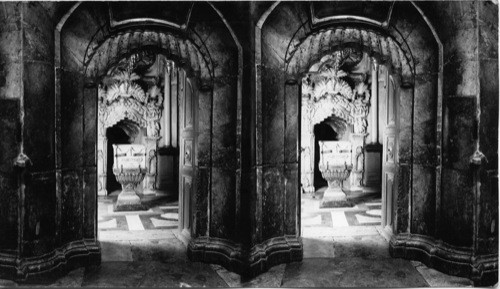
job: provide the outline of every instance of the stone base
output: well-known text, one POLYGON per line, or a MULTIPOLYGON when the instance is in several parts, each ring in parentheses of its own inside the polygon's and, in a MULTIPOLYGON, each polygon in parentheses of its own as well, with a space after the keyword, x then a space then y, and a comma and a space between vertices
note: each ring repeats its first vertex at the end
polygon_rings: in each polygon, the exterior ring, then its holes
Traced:
POLYGON ((144 195, 156 195, 157 191, 152 189, 144 189, 142 193, 144 195))
POLYGON ((206 237, 201 237, 190 241, 187 251, 189 259, 193 262, 203 262, 217 264, 222 266, 228 270, 249 278, 253 277, 266 271, 273 266, 284 263, 289 263, 303 260, 303 248, 302 241, 299 237, 293 236, 283 236, 270 239, 262 243, 251 248, 250 251, 244 250, 241 245, 228 240, 206 237))
POLYGON ((133 191, 122 191, 118 196, 116 204, 114 206, 114 210, 115 212, 120 211, 130 211, 147 210, 147 208, 142 204, 140 199, 138 195, 133 191))
POLYGON ((148 209, 147 207, 142 204, 116 204, 113 206, 113 210, 114 212, 129 211, 143 211, 148 209))
POLYGON ((62 247, 56 249, 51 252, 38 257, 24 258, 19 258, 15 256, 4 255, 0 257, 0 279, 6 279, 13 280, 18 283, 25 284, 41 284, 50 285, 73 269, 80 267, 85 267, 99 265, 101 262, 101 249, 98 240, 80 240, 69 243, 62 247))
POLYGON ((351 186, 349 189, 349 191, 356 192, 361 192, 359 193, 363 192, 364 188, 360 186, 351 186))
POLYGON ((353 207, 354 203, 348 200, 345 193, 339 188, 328 188, 325 192, 320 204, 320 208, 325 208, 346 207, 353 207))
POLYGON ((450 275, 469 278, 474 282, 474 286, 492 286, 498 282, 498 254, 484 255, 475 255, 472 250, 463 248, 458 248, 436 240, 430 237, 421 235, 404 233, 393 236, 389 244, 389 250, 391 257, 420 261, 429 267, 450 275))

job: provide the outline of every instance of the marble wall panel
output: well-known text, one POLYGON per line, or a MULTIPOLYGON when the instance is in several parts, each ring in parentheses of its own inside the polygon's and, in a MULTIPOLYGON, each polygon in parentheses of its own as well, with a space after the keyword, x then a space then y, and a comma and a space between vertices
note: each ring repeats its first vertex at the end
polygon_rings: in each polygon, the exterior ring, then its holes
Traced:
POLYGON ((475 142, 474 140, 476 132, 476 97, 448 97, 446 101, 445 114, 444 116, 445 120, 443 143, 443 166, 459 170, 465 170, 469 168, 469 162, 475 150, 475 142))
POLYGON ((56 239, 56 203, 57 205, 55 186, 55 172, 47 172, 31 173, 29 178, 26 180, 26 184, 24 198, 24 209, 25 207, 23 238, 23 256, 28 257, 40 256, 54 250, 56 239))
POLYGON ((12 60, 2 57, 2 54, 0 54, 0 99, 19 99, 22 94, 22 87, 23 79, 22 75, 23 65, 21 61, 17 60, 12 60))
POLYGON ((252 237, 254 234, 256 228, 255 225, 255 193, 255 171, 246 170, 242 170, 241 176, 240 193, 240 228, 240 232, 237 237, 237 241, 247 245, 252 243, 252 237))
POLYGON ((403 38, 403 39, 407 39, 412 32, 416 28, 422 24, 421 19, 417 13, 413 13, 413 9, 411 3, 400 1, 395 2, 392 13, 391 22, 392 25, 397 28, 403 38))
POLYGON ((83 183, 81 170, 64 170, 62 173, 62 178, 61 207, 61 239, 62 245, 72 241, 83 239, 83 216, 84 212, 83 197, 83 192, 82 188, 83 183))
POLYGON ((417 79, 414 91, 414 108, 413 131, 413 161, 415 164, 430 165, 434 165, 436 161, 436 139, 437 105, 437 81, 435 78, 432 80, 423 82, 417 79))
POLYGON ((85 54, 92 38, 96 33, 105 23, 102 23, 100 17, 97 16, 98 13, 105 13, 106 9, 102 9, 103 11, 94 10, 92 6, 96 4, 90 3, 82 3, 78 9, 78 13, 73 13, 67 20, 61 32, 61 66, 67 70, 76 70, 81 69, 85 58, 85 54))
POLYGON ((20 18, 23 3, 19 2, 6 2, 0 9, 4 16, 0 21, 0 54, 3 60, 8 59, 12 61, 20 60, 22 52, 22 34, 21 27, 22 29, 21 16, 20 18))
POLYGON ((445 96, 450 95, 463 96, 476 95, 479 88, 476 81, 478 70, 478 64, 476 60, 477 46, 477 6, 475 1, 454 1, 424 2, 426 1, 416 4, 422 8, 426 16, 433 25, 443 45, 443 93, 445 96))
POLYGON ((412 158, 412 125, 413 121, 412 117, 413 97, 413 89, 400 89, 400 95, 399 108, 398 108, 400 120, 399 127, 399 163, 410 163, 412 158))
POLYGON ((19 99, 0 99, 0 115, 2 116, 0 119, 0 131, 2 132, 2 136, 0 139, 0 172, 13 172, 13 163, 19 152, 19 148, 21 140, 21 126, 19 106, 19 99))
POLYGON ((212 92, 200 92, 198 96, 198 130, 197 142, 198 146, 196 148, 197 152, 197 156, 196 161, 199 166, 209 166, 211 159, 211 129, 212 121, 211 123, 212 101, 212 92))
POLYGON ((262 201, 262 239, 265 240, 275 237, 282 236, 284 233, 285 201, 285 194, 286 190, 285 183, 286 179, 282 165, 278 166, 266 166, 263 168, 262 201))
POLYGON ((54 61, 54 24, 52 20, 40 3, 36 2, 25 2, 23 6, 23 26, 24 24, 23 43, 24 46, 23 55, 24 60, 33 61, 41 61, 51 63, 54 61))
POLYGON ((55 143, 54 139, 55 125, 54 90, 54 69, 50 64, 39 62, 26 62, 24 65, 25 69, 24 76, 25 76, 24 85, 24 107, 25 111, 24 120, 24 146, 25 152, 31 160, 33 165, 32 170, 34 171, 51 170, 55 168, 55 143))
POLYGON ((498 169, 498 134, 499 104, 498 59, 486 59, 480 61, 481 68, 480 71, 480 105, 481 113, 479 119, 479 149, 487 158, 486 169, 498 169))
POLYGON ((285 201, 284 234, 289 235, 296 235, 299 233, 297 229, 300 207, 300 189, 298 163, 293 164, 289 164, 285 165, 285 201))
POLYGON ((284 159, 284 137, 285 133, 284 112, 284 100, 282 72, 280 68, 267 68, 262 70, 262 139, 263 137, 262 160, 263 164, 275 164, 282 163, 284 159))
POLYGON ((398 185, 396 199, 395 233, 404 233, 408 232, 409 228, 409 218, 410 214, 409 210, 410 206, 410 197, 412 187, 411 178, 411 166, 407 164, 400 164, 398 167, 397 177, 398 175, 398 185))
POLYGON ((482 59, 492 58, 493 59, 498 59, 498 5, 496 5, 492 2, 486 1, 482 1, 478 3, 478 24, 479 32, 478 36, 479 46, 479 58, 482 59))
POLYGON ((232 237, 235 232, 234 221, 235 223, 235 180, 234 171, 228 171, 216 168, 212 168, 211 184, 212 184, 210 212, 210 236, 215 237, 229 239, 232 237))
POLYGON ((458 246, 471 246, 473 237, 473 208, 474 202, 473 175, 470 170, 463 171, 447 168, 443 168, 443 189, 441 199, 441 223, 443 226, 437 230, 442 240, 450 244, 458 246))
POLYGON ((82 159, 83 147, 83 131, 84 125, 82 89, 81 76, 77 73, 65 72, 61 74, 61 158, 63 167, 68 168, 73 168, 80 167, 83 163, 82 159))
POLYGON ((0 171, 0 199, 2 200, 0 203, 0 252, 5 251, 14 251, 18 249, 18 222, 19 214, 18 216, 19 198, 17 176, 13 172, 5 173, 0 171))
POLYGON ((434 166, 426 166, 415 164, 413 164, 412 200, 412 217, 411 232, 413 233, 425 235, 429 236, 433 236, 435 232, 435 225, 436 215, 436 198, 435 194, 436 188, 436 172, 434 166))
POLYGON ((197 168, 196 173, 196 190, 193 197, 194 206, 193 219, 193 227, 194 237, 207 236, 208 234, 208 224, 209 220, 208 211, 210 191, 210 169, 206 168, 197 168))
POLYGON ((0 98, 20 98, 22 95, 22 72, 23 68, 22 61, 22 27, 20 19, 21 9, 22 3, 9 2, 11 3, 5 3, 0 9, 4 16, 0 21, 0 98))
POLYGON ((213 92, 213 105, 212 109, 213 117, 213 126, 219 126, 231 123, 235 126, 236 120, 236 95, 232 86, 227 84, 215 84, 213 92))
POLYGON ((499 206, 498 199, 498 187, 499 183, 498 174, 494 171, 490 171, 482 170, 480 174, 480 180, 481 184, 480 191, 480 202, 479 211, 477 248, 479 254, 489 254, 498 252, 498 242, 499 233, 498 226, 499 222, 498 207, 499 206))
POLYGON ((236 93, 233 93, 233 90, 231 86, 227 85, 221 86, 217 85, 214 87, 213 102, 213 115, 212 119, 213 123, 212 134, 212 166, 227 170, 235 169, 236 163, 236 110, 236 93))
POLYGON ((262 214, 263 206, 262 208, 263 190, 263 166, 258 166, 253 170, 252 170, 249 177, 254 185, 251 191, 250 204, 250 211, 253 212, 250 220, 251 228, 251 244, 255 245, 262 242, 262 221, 263 217, 262 214))
MULTIPOLYGON (((420 19, 414 23, 414 27, 405 39, 408 46, 410 47, 412 55, 414 59, 415 71, 417 77, 424 75, 430 75, 431 78, 437 79, 437 75, 439 67, 438 58, 439 60, 439 53, 437 43, 432 32, 424 21, 420 16, 416 16, 420 19)), ((411 5, 410 3, 405 5, 411 5)), ((406 15, 410 13, 406 13, 406 15)))
POLYGON ((213 167, 231 171, 232 169, 233 173, 236 168, 237 163, 235 141, 235 129, 234 124, 225 124, 227 125, 214 126, 213 130, 212 139, 212 165, 213 167))
POLYGON ((458 29, 455 35, 453 35, 444 42, 444 68, 443 75, 444 95, 450 95, 463 96, 476 95, 479 88, 476 81, 479 70, 479 66, 475 56, 477 49, 477 30, 474 26, 473 28, 462 29, 458 29), (462 44, 467 43, 467 45, 462 44))
POLYGON ((299 134, 300 112, 301 106, 300 102, 299 85, 285 85, 285 109, 286 113, 285 118, 285 142, 284 140, 285 148, 284 146, 285 154, 285 163, 294 162, 298 162, 299 156, 299 134))
POLYGON ((93 167, 86 167, 83 171, 83 190, 83 209, 83 237, 89 239, 97 239, 97 222, 96 218, 97 200, 97 171, 95 166, 93 167))
POLYGON ((96 157, 97 143, 96 145, 97 137, 97 117, 98 119, 97 110, 97 88, 87 88, 83 88, 83 122, 83 166, 97 166, 96 157))

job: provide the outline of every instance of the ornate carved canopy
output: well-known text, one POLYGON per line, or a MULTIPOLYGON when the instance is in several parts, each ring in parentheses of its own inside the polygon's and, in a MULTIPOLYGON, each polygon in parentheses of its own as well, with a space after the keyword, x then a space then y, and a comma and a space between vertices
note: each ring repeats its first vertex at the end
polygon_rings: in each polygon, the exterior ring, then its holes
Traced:
POLYGON ((160 130, 160 121, 163 104, 163 98, 160 83, 149 85, 146 82, 140 83, 142 77, 133 71, 138 67, 144 69, 144 62, 139 53, 131 56, 125 61, 126 65, 118 69, 114 68, 110 70, 111 74, 107 76, 102 85, 99 86, 98 96, 99 98, 99 130, 100 135, 104 135, 106 128, 114 125, 123 120, 127 119, 134 122, 141 127, 147 128, 147 135, 153 137, 158 137, 160 130), (143 89, 146 83, 147 91, 143 89))
POLYGON ((306 103, 310 120, 313 125, 318 123, 330 116, 334 115, 346 121, 346 123, 354 125, 354 132, 362 134, 366 133, 367 122, 366 119, 369 109, 370 96, 368 85, 365 81, 364 77, 350 77, 348 73, 341 69, 344 64, 348 63, 350 67, 360 62, 359 52, 353 49, 346 49, 334 52, 332 56, 326 57, 319 67, 317 72, 311 72, 302 80, 302 93, 306 103))

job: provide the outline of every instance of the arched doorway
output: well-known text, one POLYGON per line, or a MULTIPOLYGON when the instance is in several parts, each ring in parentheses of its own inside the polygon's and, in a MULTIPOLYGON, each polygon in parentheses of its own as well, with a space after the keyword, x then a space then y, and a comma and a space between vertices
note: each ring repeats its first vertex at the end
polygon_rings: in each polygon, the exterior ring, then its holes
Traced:
MULTIPOLYGON (((323 198, 318 207, 324 209, 338 207, 359 205, 367 210, 353 212, 349 218, 341 214, 335 214, 335 218, 343 218, 343 220, 332 220, 333 223, 342 223, 350 226, 375 225, 391 230, 394 211, 394 187, 397 182, 396 171, 397 162, 398 118, 398 103, 397 76, 392 75, 390 66, 380 65, 376 59, 360 49, 344 48, 322 57, 320 61, 313 64, 302 80, 301 152, 308 152, 301 155, 301 188, 307 187, 302 193, 308 192, 323 198), (348 144, 346 168, 348 175, 339 185, 346 195, 344 202, 330 200, 331 181, 323 172, 326 168, 321 169, 320 161, 332 164, 336 163, 339 155, 323 155, 323 150, 318 145, 319 138, 333 143, 348 144), (331 131, 323 136, 321 128, 331 131), (363 204, 367 201, 373 203, 371 207, 363 204), (327 178, 329 184, 324 194, 327 178), (367 215, 366 211, 373 212, 367 215)), ((314 205, 304 204, 304 215, 315 216, 310 210, 314 205)), ((302 224, 310 224, 310 220, 304 220, 302 224)), ((307 235, 308 228, 301 230, 307 235)))
MULTIPOLYGON (((178 140, 178 151, 160 147, 160 155, 179 154, 179 164, 184 166, 180 181, 179 196, 192 196, 179 217, 179 224, 189 224, 189 227, 179 226, 179 237, 188 248, 188 257, 200 260, 208 260, 213 255, 220 256, 219 252, 206 237, 214 237, 220 240, 232 240, 232 228, 239 228, 239 210, 226 210, 227 207, 240 206, 240 190, 237 182, 241 169, 241 115, 242 111, 241 82, 242 50, 232 30, 215 7, 208 3, 187 3, 186 17, 175 17, 174 22, 141 17, 122 22, 109 19, 111 10, 126 10, 128 5, 108 5, 104 3, 83 3, 74 6, 57 27, 56 36, 56 66, 65 66, 60 78, 66 80, 56 84, 57 97, 66 110, 62 110, 59 119, 63 120, 63 129, 75 133, 84 130, 85 138, 68 138, 65 134, 61 139, 63 151, 69 151, 71 156, 77 156, 82 148, 79 143, 89 143, 85 162, 89 162, 88 181, 84 197, 88 202, 77 201, 68 209, 63 206, 63 215, 80 219, 85 215, 83 225, 87 238, 93 241, 93 256, 99 256, 99 245, 97 241, 95 197, 93 184, 97 186, 95 167, 96 153, 90 150, 97 143, 96 139, 97 101, 99 77, 106 74, 108 69, 124 58, 144 49, 149 49, 164 55, 185 71, 188 77, 187 86, 193 89, 191 106, 196 110, 187 119, 184 136, 188 141, 190 132, 195 136, 191 143, 178 140), (213 58, 218 60, 218 70, 213 69, 213 58), (84 110, 77 104, 84 99, 85 103, 84 110), (217 33, 209 32, 205 27, 212 27, 217 33), (190 131, 189 127, 196 128, 196 134, 190 131), (89 43, 75 48, 74 44, 89 43), (73 62, 75 53, 80 61, 73 62), (215 84, 214 78, 224 79, 215 84), (76 95, 77 99, 63 96, 76 95), (193 179, 184 178, 192 173, 193 179), (215 121, 214 115, 221 116, 215 121), (96 13, 103 17, 94 17, 96 13)), ((77 235, 64 234, 70 240, 79 240, 78 228, 62 225, 77 235)), ((82 200, 78 187, 67 192, 82 200)), ((64 169, 72 164, 64 159, 61 165, 64 169)), ((158 3, 151 4, 143 3, 141 7, 157 7, 158 3)), ((180 103, 172 104, 177 109, 180 103)), ((171 4, 163 3, 167 7, 171 4)))
MULTIPOLYGON (((99 82, 98 153, 98 168, 104 168, 98 172, 98 189, 104 197, 109 193, 109 198, 104 198, 99 206, 112 206, 106 202, 113 201, 113 211, 129 211, 146 210, 147 212, 127 217, 122 223, 127 223, 128 228, 149 229, 172 229, 172 222, 179 222, 178 230, 189 238, 192 221, 191 212, 191 200, 196 181, 193 168, 193 155, 196 151, 196 115, 197 95, 192 77, 185 70, 177 65, 160 51, 144 48, 125 56, 110 67, 104 70, 105 74, 96 76, 99 82), (109 169, 117 156, 110 145, 123 143, 139 145, 145 148, 145 179, 135 187, 134 191, 140 198, 135 197, 135 203, 122 205, 120 199, 121 185, 117 184, 114 171, 109 169), (133 226, 130 222, 138 223, 133 226), (156 215, 149 212, 156 211, 156 215)), ((107 224, 118 217, 106 210, 99 208, 98 212, 108 212, 98 218, 107 224)), ((121 223, 116 221, 111 226, 121 223)))

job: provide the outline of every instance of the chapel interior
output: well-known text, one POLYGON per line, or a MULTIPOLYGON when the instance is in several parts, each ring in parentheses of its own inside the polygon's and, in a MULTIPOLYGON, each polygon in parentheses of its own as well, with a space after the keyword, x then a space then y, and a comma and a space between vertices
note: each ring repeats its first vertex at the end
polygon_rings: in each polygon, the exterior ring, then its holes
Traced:
POLYGON ((97 287, 494 287, 498 281, 498 125, 499 118, 498 65, 498 1, 206 1, 27 2, 2 2, 0 6, 0 235, 0 287, 36 286, 97 287))

